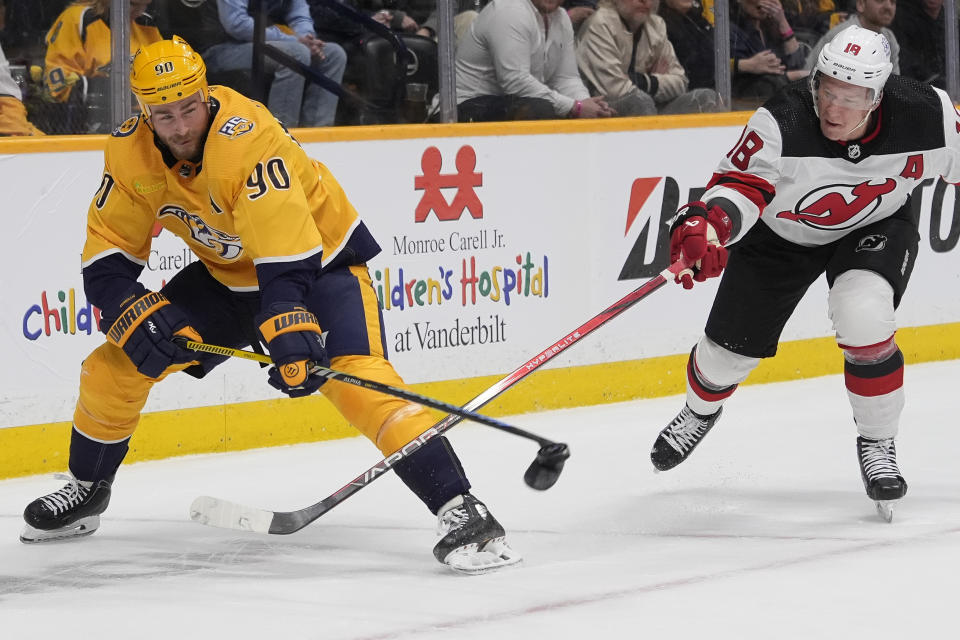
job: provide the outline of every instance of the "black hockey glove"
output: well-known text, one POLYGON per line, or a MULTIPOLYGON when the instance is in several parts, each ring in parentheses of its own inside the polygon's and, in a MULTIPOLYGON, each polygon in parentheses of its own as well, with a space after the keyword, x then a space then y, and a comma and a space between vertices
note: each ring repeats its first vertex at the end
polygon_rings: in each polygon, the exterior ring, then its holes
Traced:
POLYGON ((140 373, 151 378, 159 378, 172 366, 196 361, 196 354, 171 342, 174 336, 182 336, 201 343, 202 338, 189 324, 187 317, 161 293, 151 291, 137 283, 121 302, 117 318, 107 331, 107 340, 123 350, 140 373))
POLYGON ((316 316, 301 306, 290 303, 274 303, 265 311, 257 315, 256 320, 261 335, 268 348, 275 366, 271 367, 268 373, 268 383, 291 397, 300 397, 310 395, 322 386, 327 379, 311 370, 313 364, 328 368, 330 362, 324 344, 324 338, 316 316))

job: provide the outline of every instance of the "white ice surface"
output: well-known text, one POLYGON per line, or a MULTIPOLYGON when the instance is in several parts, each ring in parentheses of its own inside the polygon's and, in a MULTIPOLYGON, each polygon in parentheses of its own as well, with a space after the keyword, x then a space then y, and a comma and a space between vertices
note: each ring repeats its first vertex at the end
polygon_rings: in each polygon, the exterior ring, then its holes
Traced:
POLYGON ((541 494, 525 487, 521 476, 537 450, 535 443, 466 423, 449 432, 472 479, 475 491, 507 529, 510 542, 526 556, 521 567, 476 577, 454 575, 432 558, 434 519, 392 474, 377 481, 299 533, 288 536, 268 536, 208 528, 188 520, 188 506, 201 493, 266 508, 296 509, 325 497, 380 459, 373 446, 360 439, 135 464, 123 467, 99 532, 72 542, 28 546, 18 542, 22 509, 32 498, 61 486, 49 476, 0 481, 0 639, 222 638, 375 639, 571 638, 732 639, 757 638, 903 639, 959 637, 956 607, 960 597, 960 443, 956 392, 960 361, 907 367, 907 404, 898 441, 900 464, 911 486, 891 525, 881 521, 864 493, 855 456, 855 431, 840 376, 740 389, 728 403, 722 420, 689 461, 669 472, 654 474, 647 455, 653 438, 683 404, 677 397, 517 416, 508 421, 570 445, 573 454, 555 488, 541 494))

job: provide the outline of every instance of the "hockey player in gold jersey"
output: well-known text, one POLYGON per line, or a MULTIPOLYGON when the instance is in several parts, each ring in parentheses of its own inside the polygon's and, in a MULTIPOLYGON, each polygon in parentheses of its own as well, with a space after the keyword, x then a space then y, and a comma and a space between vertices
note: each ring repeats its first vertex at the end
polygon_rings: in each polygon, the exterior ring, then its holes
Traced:
MULTIPOLYGON (((378 303, 365 263, 381 250, 329 169, 307 155, 264 106, 225 87, 207 85, 203 60, 181 39, 176 37, 141 48, 132 60, 131 85, 142 111, 119 126, 107 143, 103 179, 90 207, 82 263, 86 297, 102 310, 101 328, 107 340, 84 361, 70 447, 71 480, 64 488, 34 501, 25 509, 24 543, 93 534, 109 501, 112 484, 151 387, 176 371, 202 377, 225 357, 185 350, 170 340, 174 335, 235 347, 266 345, 276 366, 269 369, 269 383, 294 398, 320 390, 354 426, 388 456, 434 424, 431 415, 421 406, 336 381, 326 382, 306 365, 313 362, 394 386, 404 385, 388 361, 378 303), (149 291, 137 281, 149 255, 152 228, 156 222, 183 239, 199 259, 183 269, 159 291, 149 291)), ((416 454, 394 465, 398 475, 438 518, 443 536, 433 551, 438 560, 462 572, 482 572, 518 562, 521 557, 506 544, 504 530, 475 497, 460 463, 446 438, 434 437, 416 454)))
MULTIPOLYGON (((82 92, 89 78, 106 78, 111 60, 111 34, 109 23, 110 0, 93 0, 89 2, 77 2, 67 7, 58 17, 46 37, 46 51, 43 80, 49 96, 55 101, 62 102, 67 100, 79 82, 82 92)), ((150 0, 130 0, 130 44, 132 53, 142 46, 161 40, 162 36, 149 15, 145 13, 150 0)))

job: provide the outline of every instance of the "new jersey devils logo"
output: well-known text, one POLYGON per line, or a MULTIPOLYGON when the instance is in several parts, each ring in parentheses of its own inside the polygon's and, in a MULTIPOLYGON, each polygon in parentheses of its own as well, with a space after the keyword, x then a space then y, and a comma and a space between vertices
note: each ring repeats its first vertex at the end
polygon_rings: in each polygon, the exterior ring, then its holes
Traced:
POLYGON ((189 229, 191 237, 197 242, 216 251, 219 257, 225 260, 233 260, 240 256, 243 250, 239 237, 230 235, 215 228, 206 223, 201 217, 188 212, 176 205, 165 205, 158 212, 158 218, 165 216, 174 216, 181 220, 189 229))
POLYGON ((887 237, 882 234, 870 234, 860 239, 854 252, 869 251, 881 251, 886 247, 887 241, 887 237))
POLYGON ((795 221, 810 227, 818 229, 837 230, 855 227, 874 212, 880 206, 883 196, 893 191, 896 187, 896 181, 888 177, 883 183, 875 185, 869 181, 854 185, 837 184, 821 187, 802 197, 796 205, 796 214, 792 211, 780 211, 776 217, 795 221))

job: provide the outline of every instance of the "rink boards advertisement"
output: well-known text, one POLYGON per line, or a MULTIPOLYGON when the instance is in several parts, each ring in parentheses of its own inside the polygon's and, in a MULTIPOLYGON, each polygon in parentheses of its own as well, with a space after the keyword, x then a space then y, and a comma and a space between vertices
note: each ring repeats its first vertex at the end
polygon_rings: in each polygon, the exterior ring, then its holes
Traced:
MULTIPOLYGON (((436 137, 302 143, 310 155, 331 168, 383 249, 368 266, 383 313, 390 358, 408 382, 419 383, 506 374, 665 268, 668 259, 667 222, 680 204, 700 196, 718 160, 738 140, 739 125, 664 129, 436 137)), ((103 340, 96 329, 99 311, 84 298, 80 266, 87 207, 101 180, 101 150, 0 155, 7 231, 2 238, 2 348, 7 364, 1 372, 4 402, 0 404, 0 428, 70 421, 76 396, 81 360, 103 340)), ((572 367, 684 354, 700 335, 716 285, 709 282, 687 292, 675 286, 663 288, 562 355, 549 366, 572 367)), ((960 209, 956 186, 930 182, 917 188, 922 244, 913 280, 897 317, 902 327, 960 322, 960 267, 956 247, 960 231, 960 209)), ((175 375, 155 388, 145 411, 154 412, 279 398, 266 383, 265 371, 246 361, 230 361, 201 381, 175 375)), ((177 237, 157 228, 142 282, 156 289, 195 258, 177 237)), ((813 287, 788 325, 784 341, 830 336, 823 281, 813 287)))

